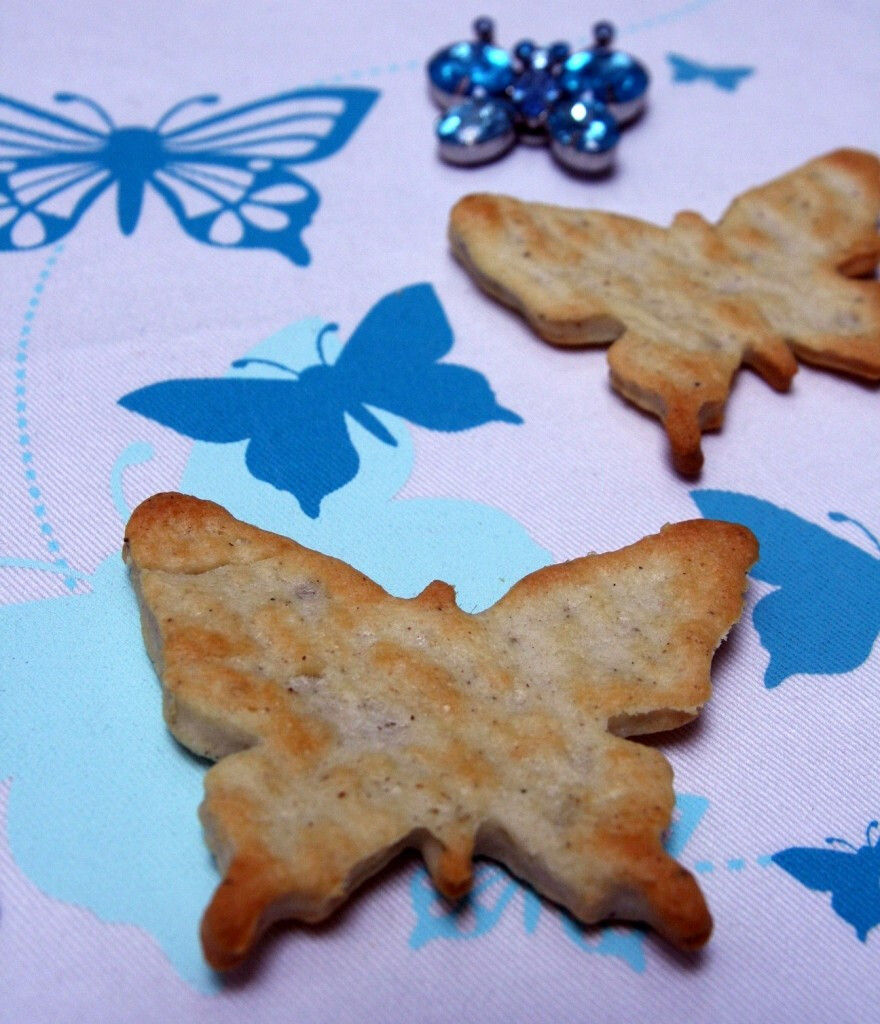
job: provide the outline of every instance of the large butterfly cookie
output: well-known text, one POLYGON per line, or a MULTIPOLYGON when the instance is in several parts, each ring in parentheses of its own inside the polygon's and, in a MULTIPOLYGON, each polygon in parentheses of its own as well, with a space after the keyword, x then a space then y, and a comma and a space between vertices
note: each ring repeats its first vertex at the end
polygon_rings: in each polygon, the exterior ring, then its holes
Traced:
POLYGON ((238 964, 270 922, 284 917, 317 922, 332 912, 354 889, 408 846, 421 850, 437 889, 454 900, 469 891, 475 854, 493 857, 586 923, 613 917, 647 922, 678 947, 695 948, 707 940, 712 923, 696 881, 662 849, 673 806, 671 768, 658 750, 625 739, 692 721, 709 694, 712 653, 741 613, 746 571, 758 556, 754 536, 739 525, 701 520, 674 525, 623 550, 552 566, 526 577, 494 606, 475 616, 460 611, 450 586, 436 581, 415 599, 397 599, 347 564, 233 519, 221 506, 178 494, 160 494, 141 504, 128 523, 124 553, 139 600, 146 644, 162 681, 166 721, 178 740, 195 752, 218 762, 208 773, 201 817, 223 877, 203 920, 202 935, 207 960, 221 970, 238 964))
POLYGON ((454 252, 485 291, 521 312, 543 339, 565 347, 613 343, 608 353, 613 386, 625 397, 661 419, 669 437, 676 467, 685 474, 696 474, 702 465, 701 432, 720 426, 733 377, 744 362, 778 390, 786 390, 796 370, 796 358, 869 380, 880 380, 880 282, 853 279, 871 274, 880 259, 880 160, 872 154, 843 149, 814 160, 779 179, 739 196, 714 227, 695 212, 681 212, 668 229, 617 214, 563 208, 486 194, 466 196, 451 210, 450 235, 454 252))

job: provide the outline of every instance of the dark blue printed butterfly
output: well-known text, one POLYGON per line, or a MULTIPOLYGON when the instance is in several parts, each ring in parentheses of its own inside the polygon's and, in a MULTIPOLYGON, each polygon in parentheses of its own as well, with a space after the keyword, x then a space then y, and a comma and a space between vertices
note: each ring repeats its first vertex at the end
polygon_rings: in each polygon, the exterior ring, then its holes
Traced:
MULTIPOLYGON (((295 496, 305 514, 316 519, 323 498, 355 478, 360 462, 345 422, 347 414, 379 440, 391 446, 398 442, 369 407, 391 412, 421 426, 440 431, 460 431, 492 421, 522 423, 520 416, 498 405, 484 376, 466 367, 437 362, 452 349, 453 333, 431 285, 421 283, 385 297, 372 307, 332 365, 325 361, 321 344, 324 334, 337 326, 327 325, 316 340, 320 362, 297 373, 277 363, 270 363, 295 379, 241 377, 171 380, 144 387, 121 398, 119 404, 199 441, 234 442, 249 439, 245 463, 253 476, 295 496)), ((234 367, 269 361, 244 359, 233 363, 234 367)))
POLYGON ((66 92, 55 95, 57 103, 79 103, 89 109, 91 125, 0 95, 0 251, 18 251, 56 242, 71 231, 88 208, 115 183, 119 229, 128 236, 136 229, 148 187, 160 194, 188 235, 212 246, 273 249, 302 266, 311 258, 300 237, 319 203, 318 191, 292 168, 326 158, 340 149, 352 135, 378 95, 375 90, 354 88, 314 89, 286 92, 174 127, 185 107, 218 103, 217 95, 200 96, 174 105, 153 127, 118 126, 95 101, 66 92))
MULTIPOLYGON (((783 508, 745 494, 701 489, 690 493, 705 517, 744 524, 754 532, 760 543, 760 560, 751 571, 752 577, 780 588, 757 601, 753 615, 754 625, 771 656, 765 675, 765 686, 772 689, 794 674, 840 674, 857 668, 869 657, 880 630, 880 558, 783 508)), ((880 553, 880 541, 863 526, 840 512, 829 513, 831 521, 855 525, 880 553)))
POLYGON ((859 848, 843 839, 827 837, 826 844, 844 849, 828 849, 805 847, 794 847, 774 854, 771 860, 812 891, 831 892, 831 906, 834 912, 854 928, 859 939, 864 943, 870 930, 880 924, 880 836, 875 835, 879 822, 873 821, 867 826, 865 844, 859 848))
POLYGON ((735 91, 744 79, 752 75, 755 69, 749 66, 715 67, 708 66, 677 54, 669 53, 667 59, 673 71, 673 82, 684 82, 688 83, 700 80, 705 80, 726 91, 735 91))

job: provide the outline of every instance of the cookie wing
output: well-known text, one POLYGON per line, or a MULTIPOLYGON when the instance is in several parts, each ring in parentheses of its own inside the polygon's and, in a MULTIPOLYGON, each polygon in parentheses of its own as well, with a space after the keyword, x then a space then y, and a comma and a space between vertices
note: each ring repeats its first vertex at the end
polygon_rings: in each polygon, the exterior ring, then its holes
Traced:
POLYGON ((838 150, 816 159, 766 185, 747 192, 735 199, 716 229, 727 246, 752 268, 747 290, 776 331, 786 338, 798 357, 811 363, 871 380, 880 380, 880 282, 869 278, 880 260, 880 235, 876 229, 880 210, 880 159, 870 153, 853 150, 838 150))
MULTIPOLYGON (((533 874, 528 879, 586 921, 597 920, 600 892, 616 913, 645 921, 679 946, 692 946, 708 934, 709 918, 695 880, 662 850, 662 831, 668 827, 674 799, 671 768, 657 749, 626 741, 625 737, 670 729, 692 720, 710 695, 710 666, 715 650, 740 615, 747 571, 757 558, 757 542, 745 527, 705 520, 677 524, 619 551, 544 568, 519 582, 499 603, 481 616, 514 648, 517 678, 535 694, 540 708, 555 707, 558 721, 566 723, 568 757, 575 758, 576 770, 568 777, 566 758, 560 757, 553 770, 569 783, 563 799, 551 800, 545 819, 503 821, 507 842, 514 844, 513 863, 525 853, 530 865, 551 865, 552 887, 533 874)), ((544 757, 535 749, 527 756, 544 757)))
POLYGON ((711 694, 709 669, 714 652, 741 614, 747 571, 758 560, 758 544, 750 530, 738 524, 711 520, 696 520, 665 526, 661 532, 615 552, 584 557, 538 570, 518 582, 496 605, 477 616, 510 643, 520 676, 543 680, 573 705, 587 706, 606 722, 612 734, 625 737, 674 728, 694 719, 711 694))
POLYGON ((201 819, 223 877, 203 920, 203 942, 208 962, 222 969, 238 964, 270 921, 283 917, 315 922, 329 915, 359 884, 408 846, 419 849, 440 892, 457 899, 470 888, 474 854, 493 856, 587 923, 613 916, 648 921, 674 943, 688 949, 704 942, 712 925, 695 881, 662 851, 661 833, 669 823, 673 800, 670 768, 658 752, 620 737, 667 728, 692 718, 707 695, 710 655, 739 612, 747 565, 756 557, 754 539, 740 527, 701 521, 672 528, 622 552, 584 559, 525 578, 495 607, 475 616, 461 612, 448 585, 434 582, 414 600, 396 599, 348 565, 237 521, 217 505, 180 495, 158 495, 137 508, 127 528, 125 555, 140 602, 146 642, 162 682, 166 722, 182 744, 218 762, 208 773, 201 819))
POLYGON ((491 295, 520 312, 543 339, 559 345, 577 346, 613 343, 608 354, 613 386, 633 403, 660 418, 668 434, 676 468, 693 475, 702 465, 701 432, 720 426, 734 374, 744 362, 753 366, 777 389, 786 389, 797 367, 789 349, 751 300, 735 293, 748 268, 727 250, 708 223, 694 213, 679 217, 668 230, 635 219, 597 211, 569 209, 490 195, 472 195, 460 200, 452 210, 449 230, 453 251, 477 282, 491 295))

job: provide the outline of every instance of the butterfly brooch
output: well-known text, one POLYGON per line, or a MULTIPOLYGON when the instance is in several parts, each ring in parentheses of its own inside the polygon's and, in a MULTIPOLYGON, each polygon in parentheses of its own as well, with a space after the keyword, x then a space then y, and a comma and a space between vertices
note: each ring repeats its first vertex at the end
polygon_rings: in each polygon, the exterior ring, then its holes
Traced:
MULTIPOLYGON (((880 631, 880 557, 772 503, 739 493, 698 489, 690 493, 704 517, 740 523, 749 527, 760 540, 760 560, 750 571, 753 578, 775 585, 778 589, 757 601, 753 615, 754 624, 771 657, 764 678, 765 686, 772 689, 794 674, 839 674, 858 668, 869 656, 880 631)), ((860 523, 837 511, 828 515, 833 522, 848 523, 859 529, 880 554, 880 541, 860 523)))
POLYGON ((701 80, 707 81, 719 88, 728 91, 735 91, 744 80, 753 74, 755 69, 749 66, 713 67, 702 64, 680 55, 669 53, 667 58, 673 73, 673 82, 689 83, 701 80))
POLYGON ((319 192, 293 169, 300 164, 321 160, 337 152, 353 134, 379 94, 367 88, 316 88, 285 92, 206 117, 180 123, 183 112, 193 106, 212 106, 220 100, 216 95, 199 96, 173 105, 153 127, 116 125, 108 113, 93 100, 73 93, 56 93, 56 102, 86 106, 89 121, 79 121, 0 95, 0 251, 19 251, 53 243, 69 234, 86 210, 115 184, 118 224, 123 234, 130 235, 136 229, 148 189, 163 198, 185 232, 198 241, 219 247, 275 250, 301 266, 311 259, 301 237, 319 203, 319 192))
POLYGON ((322 343, 327 333, 338 329, 336 324, 327 324, 315 339, 319 362, 298 372, 273 361, 242 359, 231 364, 236 368, 264 362, 291 379, 233 376, 220 379, 187 379, 158 382, 121 397, 119 404, 196 440, 218 442, 248 441, 245 459, 251 475, 295 496, 305 514, 317 519, 322 498, 353 480, 361 463, 345 422, 347 415, 381 442, 396 447, 396 439, 371 409, 383 410, 435 431, 460 431, 492 421, 522 423, 521 416, 498 405, 486 378, 467 367, 437 362, 453 347, 452 330, 432 286, 420 283, 385 297, 373 307, 348 340, 335 362, 327 362, 322 343))
POLYGON ((866 831, 865 844, 858 848, 846 840, 832 837, 825 840, 828 845, 839 849, 796 847, 784 850, 773 855, 771 860, 805 886, 814 891, 831 892, 831 907, 835 913, 854 928, 860 941, 865 942, 870 931, 880 923, 880 838, 877 820, 869 822, 866 831))

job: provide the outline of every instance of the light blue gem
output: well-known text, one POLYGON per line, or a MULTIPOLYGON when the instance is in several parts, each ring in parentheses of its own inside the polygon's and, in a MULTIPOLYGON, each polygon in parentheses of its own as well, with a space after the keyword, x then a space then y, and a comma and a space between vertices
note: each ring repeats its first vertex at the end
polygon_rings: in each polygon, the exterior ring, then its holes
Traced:
POLYGON ((551 112, 547 123, 551 138, 551 148, 555 157, 570 169, 578 172, 597 173, 608 169, 613 161, 614 151, 620 136, 618 123, 608 108, 603 104, 585 97, 576 97, 559 103, 551 112))
POLYGON ((649 82, 649 77, 645 67, 625 52, 594 49, 575 52, 563 65, 562 82, 568 92, 578 94, 588 91, 597 99, 609 105, 617 117, 627 121, 642 109, 649 82))
POLYGON ((435 97, 444 105, 475 93, 501 94, 513 82, 514 74, 511 57, 505 50, 484 42, 461 42, 439 52, 430 60, 427 71, 435 97))
POLYGON ((470 164, 481 163, 499 156, 509 148, 515 140, 514 119, 512 110, 506 102, 495 99, 470 100, 449 108, 437 123, 436 132, 440 145, 440 153, 444 160, 457 164, 470 164))

